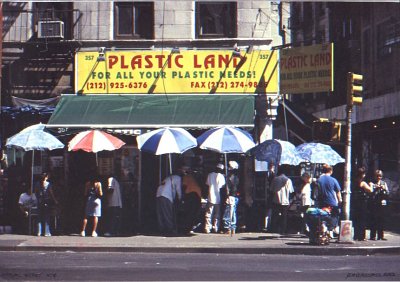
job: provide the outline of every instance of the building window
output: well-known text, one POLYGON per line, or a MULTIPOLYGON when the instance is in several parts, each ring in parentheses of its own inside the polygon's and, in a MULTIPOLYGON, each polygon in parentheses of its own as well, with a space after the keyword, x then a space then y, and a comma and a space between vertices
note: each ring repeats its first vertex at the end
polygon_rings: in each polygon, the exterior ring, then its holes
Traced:
POLYGON ((40 2, 38 3, 34 3, 34 21, 37 26, 39 22, 41 22, 40 29, 41 27, 40 33, 42 38, 46 37, 51 38, 56 38, 73 39, 72 13, 73 15, 73 3, 57 2, 58 3, 50 2, 40 2))
POLYGON ((237 6, 236 2, 196 2, 196 8, 195 6, 196 16, 196 38, 233 38, 237 37, 237 6))
POLYGON ((131 38, 154 39, 154 2, 114 2, 114 30, 115 38, 131 38))
POLYGON ((379 58, 380 57, 387 56, 393 52, 392 48, 400 43, 400 22, 395 22, 391 20, 390 20, 378 25, 378 31, 377 29, 378 39, 378 47, 377 49, 379 58))
POLYGON ((370 64, 371 57, 370 59, 371 53, 371 44, 370 33, 370 29, 368 29, 364 31, 363 36, 363 44, 362 48, 363 52, 363 61, 366 67, 367 66, 370 64))
POLYGON ((320 3, 316 3, 318 12, 318 15, 322 17, 323 16, 325 16, 326 10, 326 3, 322 2, 320 3))

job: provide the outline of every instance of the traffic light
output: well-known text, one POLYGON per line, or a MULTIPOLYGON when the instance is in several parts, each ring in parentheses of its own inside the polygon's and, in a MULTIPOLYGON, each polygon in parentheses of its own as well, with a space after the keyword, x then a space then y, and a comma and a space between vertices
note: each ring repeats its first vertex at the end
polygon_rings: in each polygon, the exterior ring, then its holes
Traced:
POLYGON ((315 141, 326 142, 330 141, 332 137, 332 133, 333 123, 327 119, 321 119, 313 122, 312 126, 312 130, 313 140, 315 141))
POLYGON ((347 75, 347 103, 349 106, 356 105, 361 105, 363 100, 362 93, 363 89, 362 84, 363 76, 359 74, 355 74, 351 72, 350 71, 347 75))
POLYGON ((330 121, 329 119, 321 118, 318 120, 313 122, 312 127, 312 131, 313 139, 314 141, 323 142, 339 142, 344 143, 345 141, 345 134, 346 126, 341 123, 342 122, 336 121, 330 121))

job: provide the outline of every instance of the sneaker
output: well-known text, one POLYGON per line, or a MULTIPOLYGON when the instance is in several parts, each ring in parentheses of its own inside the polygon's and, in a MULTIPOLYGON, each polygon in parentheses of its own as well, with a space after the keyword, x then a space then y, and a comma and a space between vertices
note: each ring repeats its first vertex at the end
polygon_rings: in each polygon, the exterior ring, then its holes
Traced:
POLYGON ((85 237, 85 231, 82 231, 80 234, 81 237, 85 237))
POLYGON ((96 232, 94 232, 96 231, 92 232, 92 237, 97 237, 98 236, 96 232))
POLYGON ((204 230, 204 233, 209 234, 210 234, 210 230, 204 230))
POLYGON ((49 233, 44 235, 46 237, 51 237, 51 234, 49 233))
POLYGON ((36 236, 40 237, 41 235, 39 232, 36 236))

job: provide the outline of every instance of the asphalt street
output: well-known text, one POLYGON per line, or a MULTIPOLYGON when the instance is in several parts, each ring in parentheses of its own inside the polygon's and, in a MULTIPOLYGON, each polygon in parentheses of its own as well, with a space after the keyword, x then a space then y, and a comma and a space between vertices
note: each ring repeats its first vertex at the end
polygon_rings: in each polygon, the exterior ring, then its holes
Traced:
POLYGON ((374 256, 311 256, 285 255, 241 254, 146 253, 123 253, 83 252, 79 253, 71 252, 0 252, 0 279, 4 281, 20 280, 27 281, 206 281, 300 281, 363 281, 367 280, 396 281, 400 280, 400 271, 398 267, 400 263, 400 256, 396 255, 374 256))

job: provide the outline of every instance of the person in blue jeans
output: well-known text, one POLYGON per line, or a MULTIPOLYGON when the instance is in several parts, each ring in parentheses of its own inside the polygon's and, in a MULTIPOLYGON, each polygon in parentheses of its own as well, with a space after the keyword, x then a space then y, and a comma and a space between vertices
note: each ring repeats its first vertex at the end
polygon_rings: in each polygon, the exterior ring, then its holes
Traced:
POLYGON ((341 188, 338 182, 335 178, 331 176, 333 172, 333 168, 327 164, 322 165, 322 172, 321 176, 317 179, 318 187, 318 206, 321 208, 328 208, 331 212, 332 222, 330 227, 330 231, 336 228, 335 232, 338 233, 338 224, 340 212, 340 206, 342 202, 341 188))
POLYGON ((224 233, 229 235, 235 234, 237 221, 237 217, 236 213, 239 200, 238 196, 239 194, 238 188, 239 186, 239 179, 237 174, 239 167, 238 163, 235 161, 229 161, 229 168, 227 180, 227 192, 226 205, 223 216, 223 223, 224 233))
POLYGON ((51 209, 54 203, 56 206, 58 203, 55 197, 53 192, 51 183, 49 181, 49 176, 46 172, 41 175, 40 181, 36 184, 35 191, 36 196, 38 203, 38 208, 37 231, 37 236, 45 235, 46 237, 51 236, 50 230, 50 226, 49 222, 50 222, 51 209))

